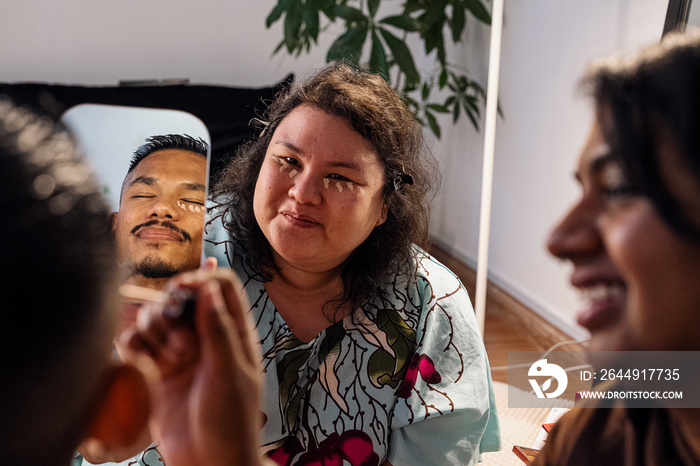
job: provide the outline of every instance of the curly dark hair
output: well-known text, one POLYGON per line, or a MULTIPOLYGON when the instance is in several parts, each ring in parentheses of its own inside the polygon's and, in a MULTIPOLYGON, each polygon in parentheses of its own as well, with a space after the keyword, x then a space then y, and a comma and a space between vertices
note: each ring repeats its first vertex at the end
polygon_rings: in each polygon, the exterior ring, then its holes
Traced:
POLYGON ((259 172, 272 137, 278 125, 292 110, 301 105, 310 105, 348 121, 357 132, 372 143, 384 168, 385 186, 382 195, 387 208, 387 220, 373 230, 365 241, 347 258, 342 270, 343 295, 331 301, 337 310, 345 306, 356 309, 371 296, 379 292, 382 284, 387 278, 400 273, 413 274, 414 243, 425 247, 428 243, 429 213, 429 195, 433 195, 440 181, 436 161, 425 144, 422 128, 401 97, 381 76, 334 61, 306 79, 293 84, 273 101, 262 118, 269 122, 258 138, 241 147, 234 158, 223 171, 213 190, 214 196, 225 204, 230 221, 225 226, 233 238, 242 245, 244 251, 249 251, 248 264, 265 280, 269 280, 276 269, 268 243, 255 219, 253 209, 253 195, 259 172), (408 184, 409 179, 404 174, 409 174, 414 184, 408 184))
POLYGON ((606 140, 626 171, 634 188, 649 199, 658 213, 677 234, 693 243, 700 243, 700 227, 689 218, 665 182, 660 168, 663 158, 659 152, 661 142, 670 140, 678 149, 677 154, 685 167, 700 184, 700 88, 700 30, 668 34, 661 42, 623 59, 616 57, 597 60, 589 68, 581 84, 595 100, 598 120, 606 140))

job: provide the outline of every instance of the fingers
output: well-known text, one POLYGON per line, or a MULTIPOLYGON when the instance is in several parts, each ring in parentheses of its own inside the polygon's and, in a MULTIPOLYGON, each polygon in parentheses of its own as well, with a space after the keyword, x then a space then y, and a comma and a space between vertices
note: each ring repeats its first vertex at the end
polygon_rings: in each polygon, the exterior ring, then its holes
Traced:
POLYGON ((221 290, 220 284, 213 279, 202 284, 198 297, 198 304, 196 316, 196 323, 198 335, 200 339, 202 358, 215 374, 225 374, 239 361, 242 349, 235 323, 229 314, 221 290))
POLYGON ((216 281, 220 287, 218 292, 223 300, 223 305, 233 322, 233 329, 237 333, 236 337, 240 342, 240 348, 249 363, 257 364, 260 360, 258 338, 252 322, 248 314, 249 305, 247 297, 243 290, 243 285, 233 271, 229 269, 206 269, 201 269, 181 275, 175 278, 174 284, 191 290, 199 290, 206 281, 216 281))
POLYGON ((194 328, 172 317, 168 305, 150 304, 142 306, 126 342, 118 345, 120 355, 127 352, 127 358, 136 353, 152 358, 163 376, 179 370, 188 365, 196 364, 195 359, 200 357, 199 351, 205 347, 211 363, 222 367, 233 362, 235 366, 257 367, 260 361, 258 337, 248 313, 248 302, 239 279, 230 269, 216 269, 216 259, 206 261, 202 268, 173 278, 166 288, 166 293, 176 297, 183 289, 196 297, 194 328))
POLYGON ((205 270, 209 270, 216 269, 218 265, 218 261, 216 257, 207 257, 204 261, 201 267, 201 268, 205 270))
POLYGON ((196 360, 198 348, 193 330, 164 315, 165 307, 161 304, 152 303, 144 305, 140 308, 134 324, 123 332, 116 343, 117 348, 122 360, 143 366, 142 358, 146 356, 153 361, 161 376, 168 375, 180 370, 188 364, 192 364, 196 360))

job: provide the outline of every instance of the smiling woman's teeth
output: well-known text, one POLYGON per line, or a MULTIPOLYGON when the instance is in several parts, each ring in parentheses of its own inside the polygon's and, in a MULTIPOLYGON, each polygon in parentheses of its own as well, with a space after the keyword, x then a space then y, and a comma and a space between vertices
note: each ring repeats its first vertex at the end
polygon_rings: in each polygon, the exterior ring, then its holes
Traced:
POLYGON ((624 297, 625 290, 623 286, 619 284, 600 284, 595 286, 581 289, 580 294, 581 299, 590 302, 616 299, 624 297))

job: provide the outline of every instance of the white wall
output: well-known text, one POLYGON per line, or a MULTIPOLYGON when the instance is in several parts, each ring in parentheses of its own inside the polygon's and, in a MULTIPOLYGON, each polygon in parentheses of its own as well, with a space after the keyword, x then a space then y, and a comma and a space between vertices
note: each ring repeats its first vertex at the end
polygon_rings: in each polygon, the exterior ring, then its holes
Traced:
POLYGON ((265 17, 277 2, 272 0, 63 0, 3 0, 0 11, 0 77, 2 81, 48 81, 56 83, 114 85, 120 80, 190 78, 192 83, 262 86, 271 84, 283 78, 291 71, 300 71, 323 64, 325 55, 320 49, 310 56, 302 56, 298 61, 282 54, 270 59, 272 52, 282 37, 280 23, 269 30, 265 29, 265 17))
MULTIPOLYGON (((543 247, 549 229, 577 196, 577 188, 571 177, 577 152, 583 141, 591 118, 590 103, 576 94, 576 83, 589 59, 619 50, 630 50, 659 39, 668 0, 506 0, 499 100, 506 117, 498 122, 490 252, 490 278, 568 332, 583 335, 575 324, 576 299, 567 285, 567 268, 548 257, 543 247)), ((189 78, 192 83, 249 86, 265 86, 278 81, 290 72, 302 73, 323 63, 328 37, 311 55, 293 59, 285 55, 270 57, 281 36, 280 23, 270 30, 264 29, 264 20, 276 1, 214 0, 203 2, 188 0, 5 0, 0 8, 0 81, 45 81, 59 83, 115 85, 119 80, 189 78)), ((443 120, 443 139, 433 144, 444 174, 443 192, 435 207, 432 232, 437 240, 474 267, 476 262, 483 133, 476 133, 467 123, 452 128, 449 118, 443 120)), ((468 18, 470 46, 456 49, 454 59, 463 63, 480 82, 486 84, 489 29, 468 18)), ((423 59, 419 66, 429 68, 430 64, 423 59)))
MULTIPOLYGON (((595 57, 633 49, 660 39, 667 5, 667 0, 588 0, 584 2, 553 0, 506 0, 501 65, 500 104, 506 117, 498 121, 496 136, 492 216, 489 256, 489 278, 575 337, 586 335, 575 323, 577 299, 568 285, 568 268, 549 257, 545 249, 546 236, 556 222, 577 197, 578 189, 573 179, 574 163, 592 118, 592 104, 577 91, 577 84, 588 62, 595 57)), ((453 130, 443 144, 448 171, 440 218, 435 221, 434 234, 440 243, 447 244, 468 263, 475 265, 477 256, 477 226, 481 165, 479 158, 484 147, 478 136, 461 130, 453 130)))

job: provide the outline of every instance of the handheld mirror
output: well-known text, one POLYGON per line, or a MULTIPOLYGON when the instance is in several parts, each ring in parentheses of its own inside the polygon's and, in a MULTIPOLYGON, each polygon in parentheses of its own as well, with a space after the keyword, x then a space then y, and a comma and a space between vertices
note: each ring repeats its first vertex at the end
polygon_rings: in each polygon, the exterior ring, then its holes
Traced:
POLYGON ((105 198, 112 211, 112 224, 125 282, 156 289, 173 274, 198 267, 202 259, 202 235, 205 213, 204 204, 208 187, 211 139, 207 128, 201 120, 193 115, 182 111, 94 104, 81 104, 66 110, 60 121, 72 131, 80 148, 92 163, 105 198), (133 157, 137 151, 147 155, 137 162, 133 157))

